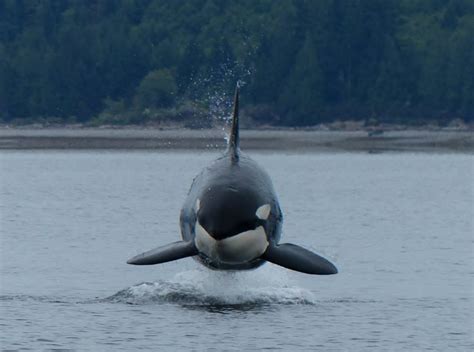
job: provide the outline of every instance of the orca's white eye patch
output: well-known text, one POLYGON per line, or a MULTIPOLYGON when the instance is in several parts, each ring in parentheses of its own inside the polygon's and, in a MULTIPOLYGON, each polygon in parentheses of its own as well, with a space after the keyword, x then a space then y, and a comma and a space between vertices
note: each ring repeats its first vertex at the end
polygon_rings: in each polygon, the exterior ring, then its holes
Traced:
POLYGON ((256 214, 257 217, 262 220, 267 220, 269 216, 271 209, 271 208, 270 204, 264 204, 257 209, 256 214))
POLYGON ((199 197, 196 201, 195 205, 195 209, 196 213, 199 211, 200 207, 200 201, 199 197))

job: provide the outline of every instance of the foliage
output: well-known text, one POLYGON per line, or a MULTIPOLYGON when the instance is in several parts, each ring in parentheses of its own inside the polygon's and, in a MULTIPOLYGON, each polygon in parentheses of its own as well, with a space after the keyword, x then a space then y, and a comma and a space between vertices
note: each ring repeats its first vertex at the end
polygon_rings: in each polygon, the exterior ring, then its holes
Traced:
POLYGON ((174 78, 170 70, 166 69, 152 71, 146 75, 137 88, 135 97, 134 98, 134 105, 138 108, 144 109, 149 108, 170 107, 174 102, 177 91, 177 86, 174 78))
POLYGON ((470 0, 278 0, 202 0, 180 1, 156 0, 105 0, 85 1, 63 0, 0 0, 0 118, 5 121, 37 121, 56 116, 64 121, 128 123, 183 119, 190 120, 189 112, 196 112, 196 119, 206 119, 201 106, 190 108, 190 101, 205 102, 217 92, 230 92, 238 79, 245 80, 243 107, 256 122, 289 125, 311 125, 330 120, 376 118, 380 120, 410 123, 432 119, 444 122, 456 117, 473 121, 474 115, 474 2, 470 0))

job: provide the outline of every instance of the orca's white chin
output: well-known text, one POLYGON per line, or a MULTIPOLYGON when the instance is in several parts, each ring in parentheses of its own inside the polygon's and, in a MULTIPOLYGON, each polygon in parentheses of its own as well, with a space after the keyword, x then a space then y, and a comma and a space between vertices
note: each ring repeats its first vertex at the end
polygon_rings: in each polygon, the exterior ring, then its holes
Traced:
POLYGON ((253 230, 246 231, 225 239, 219 240, 214 239, 201 225, 197 220, 195 228, 195 245, 198 250, 213 261, 229 264, 240 264, 247 263, 261 256, 265 251, 269 245, 264 228, 260 226, 253 230))

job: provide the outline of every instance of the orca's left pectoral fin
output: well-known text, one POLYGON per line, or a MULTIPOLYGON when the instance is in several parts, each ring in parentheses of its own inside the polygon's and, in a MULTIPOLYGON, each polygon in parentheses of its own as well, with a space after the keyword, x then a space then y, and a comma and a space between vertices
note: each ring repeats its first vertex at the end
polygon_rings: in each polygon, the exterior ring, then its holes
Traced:
POLYGON ((151 265, 163 263, 176 260, 187 257, 197 255, 198 251, 195 246, 194 241, 184 242, 186 241, 177 241, 164 246, 159 247, 143 253, 136 256, 132 258, 127 261, 128 264, 139 265, 151 265))
POLYGON ((293 244, 285 243, 287 244, 273 245, 269 245, 261 258, 270 262, 289 269, 309 274, 326 275, 336 274, 338 271, 336 267, 328 260, 308 250, 293 244))

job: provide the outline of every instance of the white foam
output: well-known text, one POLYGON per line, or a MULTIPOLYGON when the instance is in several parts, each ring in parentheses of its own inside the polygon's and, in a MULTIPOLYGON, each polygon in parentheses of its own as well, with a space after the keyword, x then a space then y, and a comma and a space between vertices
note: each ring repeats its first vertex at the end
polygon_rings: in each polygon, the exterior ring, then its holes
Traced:
POLYGON ((192 270, 179 273, 170 280, 144 283, 129 287, 108 298, 109 301, 136 304, 144 304, 158 302, 169 302, 190 305, 214 305, 218 304, 227 305, 264 304, 314 304, 316 300, 312 292, 291 283, 283 270, 268 266, 255 271, 237 272, 224 272, 205 270, 192 270))

